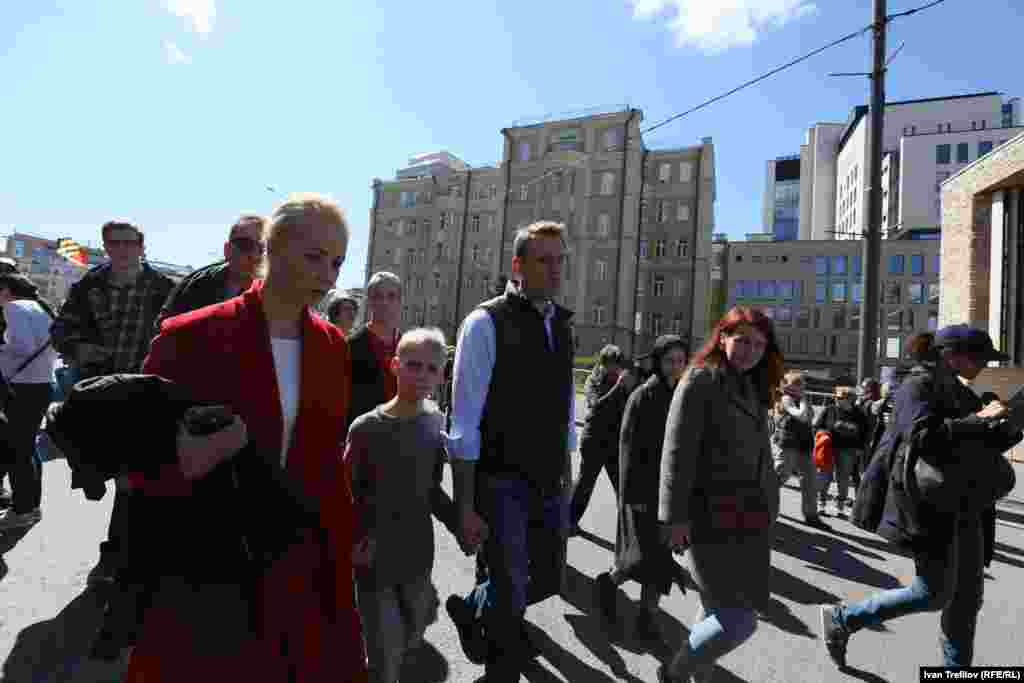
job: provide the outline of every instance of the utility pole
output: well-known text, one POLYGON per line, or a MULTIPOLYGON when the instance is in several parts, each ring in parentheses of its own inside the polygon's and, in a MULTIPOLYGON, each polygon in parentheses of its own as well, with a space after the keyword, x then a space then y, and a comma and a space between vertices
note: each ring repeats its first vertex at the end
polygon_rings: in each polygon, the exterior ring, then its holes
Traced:
POLYGON ((878 317, 880 293, 879 280, 881 255, 882 169, 885 93, 886 47, 886 32, 888 19, 886 11, 886 0, 874 0, 872 95, 869 121, 870 143, 870 172, 867 223, 863 239, 864 294, 861 306, 861 320, 858 355, 858 380, 876 376, 879 323, 878 317))

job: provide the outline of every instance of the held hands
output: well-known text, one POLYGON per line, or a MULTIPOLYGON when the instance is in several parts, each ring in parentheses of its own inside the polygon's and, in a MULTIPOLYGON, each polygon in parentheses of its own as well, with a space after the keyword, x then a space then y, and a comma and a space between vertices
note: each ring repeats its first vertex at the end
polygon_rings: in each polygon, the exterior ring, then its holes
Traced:
POLYGON ((489 533, 489 529, 485 521, 473 510, 463 510, 460 516, 459 535, 460 546, 466 555, 470 555, 475 554, 486 540, 489 533))
POLYGON ((177 450, 179 466, 186 479, 191 480, 203 477, 219 464, 237 454, 246 444, 248 439, 246 425, 238 416, 234 416, 232 423, 220 430, 208 435, 199 436, 191 434, 184 425, 180 426, 177 441, 177 450))
POLYGON ((690 523, 683 523, 681 524, 669 524, 661 526, 661 534, 662 540, 675 554, 681 554, 690 544, 690 523))

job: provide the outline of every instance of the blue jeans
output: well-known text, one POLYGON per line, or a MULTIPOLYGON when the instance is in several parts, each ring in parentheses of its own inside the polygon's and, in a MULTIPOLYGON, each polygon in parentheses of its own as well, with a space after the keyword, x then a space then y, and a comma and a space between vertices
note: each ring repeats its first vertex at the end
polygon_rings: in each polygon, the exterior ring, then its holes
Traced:
POLYGON ((559 593, 565 561, 565 540, 568 529, 568 504, 564 494, 543 497, 527 481, 517 478, 502 478, 481 474, 477 480, 477 509, 489 528, 489 537, 483 548, 490 586, 474 591, 477 596, 491 598, 493 602, 486 619, 488 638, 493 645, 492 652, 501 652, 487 662, 488 681, 518 681, 521 659, 519 649, 509 644, 519 643, 523 617, 527 606, 559 593))
POLYGON ((908 614, 941 610, 939 643, 945 667, 969 667, 973 659, 977 617, 983 602, 984 578, 984 543, 980 515, 962 516, 949 546, 915 553, 916 575, 911 585, 878 593, 860 602, 841 606, 836 617, 850 632, 908 614))
POLYGON ((757 627, 757 617, 752 609, 744 607, 720 607, 704 606, 699 609, 688 640, 671 665, 670 672, 673 677, 681 677, 686 680, 685 675, 692 675, 697 682, 709 680, 716 661, 741 645, 753 635, 757 627))

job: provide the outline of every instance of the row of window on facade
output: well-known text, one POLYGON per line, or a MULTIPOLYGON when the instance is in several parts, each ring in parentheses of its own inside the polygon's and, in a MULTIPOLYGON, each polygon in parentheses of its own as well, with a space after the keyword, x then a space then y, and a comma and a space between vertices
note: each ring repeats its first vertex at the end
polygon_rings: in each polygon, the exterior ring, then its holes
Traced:
MULTIPOLYGON (((682 222, 689 221, 691 216, 690 203, 685 201, 658 200, 654 202, 655 213, 654 216, 656 223, 665 223, 673 221, 682 222)), ((642 198, 640 209, 640 219, 641 223, 646 223, 650 221, 648 200, 642 198)))
MULTIPOLYGON (((733 298, 738 301, 761 300, 777 300, 798 302, 803 300, 802 282, 791 280, 739 280, 734 284, 733 298)), ((880 301, 884 304, 938 304, 940 293, 940 283, 885 281, 880 288, 880 301)), ((842 281, 815 282, 815 293, 814 304, 842 304, 849 303, 860 304, 863 300, 863 283, 842 281)))
MULTIPOLYGON (((488 266, 493 261, 493 247, 484 247, 478 244, 469 245, 466 255, 470 262, 488 266)), ((407 248, 404 253, 404 263, 410 266, 423 265, 428 265, 428 250, 424 248, 417 249, 413 248, 407 248)), ((432 249, 433 260, 437 262, 445 262, 454 260, 453 245, 438 242, 432 249)), ((403 251, 399 249, 385 249, 385 261, 400 266, 403 262, 403 251)))
MULTIPOLYGON (((953 146, 950 144, 940 144, 935 147, 936 155, 936 164, 943 165, 952 163, 952 156, 953 146)), ((970 145, 966 142, 956 144, 956 163, 968 163, 970 160, 970 145)), ((977 159, 991 152, 996 145, 992 140, 984 140, 977 143, 977 159)), ((1004 144, 1007 140, 1000 140, 998 145, 1004 144)))
MULTIPOLYGON (((784 354, 855 358, 857 354, 859 339, 854 335, 778 334, 777 339, 780 349, 784 354)), ((904 340, 902 336, 880 336, 877 341, 877 356, 892 360, 899 360, 902 356, 904 340)))
MULTIPOLYGON (((780 328, 815 329, 829 328, 836 330, 859 330, 861 322, 861 311, 858 307, 837 306, 830 308, 816 308, 785 305, 776 306, 756 306, 780 328)), ((929 331, 936 331, 938 318, 938 308, 929 309, 924 320, 918 319, 915 309, 907 308, 879 309, 879 329, 886 332, 914 332, 920 330, 922 322, 929 331)))
MULTIPOLYGON (((414 236, 420 233, 429 234, 433 225, 432 219, 428 218, 417 219, 413 218, 402 218, 389 221, 388 226, 395 232, 396 236, 414 236)), ((490 230, 494 228, 496 223, 496 218, 494 214, 472 214, 469 218, 469 232, 478 233, 481 229, 490 230)), ((439 217, 439 231, 457 227, 460 217, 454 212, 442 212, 439 217)), ((440 240, 444 235, 438 235, 440 240)))
MULTIPOLYGON (((680 335, 684 333, 683 315, 679 313, 673 314, 670 319, 666 314, 655 312, 639 312, 635 313, 634 327, 637 334, 648 334, 656 337, 665 334, 675 334, 680 335)), ((599 325, 607 324, 604 306, 595 306, 592 310, 592 324, 599 325)))
MULTIPOLYGON (((587 151, 582 129, 577 128, 563 128, 552 132, 547 140, 546 153, 567 151, 583 153, 587 151)), ((616 151, 623 147, 625 132, 623 127, 616 126, 603 130, 600 135, 600 151, 616 151)), ((532 141, 520 140, 516 148, 516 161, 527 162, 537 158, 537 146, 532 141)), ((692 177, 692 161, 679 162, 679 171, 676 177, 678 182, 689 182, 692 177)), ((672 182, 672 164, 668 162, 661 162, 658 167, 659 182, 672 182)))
MULTIPOLYGON (((676 259, 687 257, 688 253, 688 240, 675 240, 670 242, 664 239, 653 241, 653 259, 662 259, 667 257, 671 254, 676 259)), ((640 254, 640 258, 645 259, 651 258, 652 254, 651 246, 652 242, 643 238, 639 243, 640 254)))
MULTIPOLYGON (((936 123, 936 133, 948 133, 952 132, 952 125, 949 121, 945 123, 936 123)), ((971 130, 987 130, 987 121, 983 119, 981 120, 971 120, 971 130)), ((917 125, 909 125, 903 127, 903 135, 917 135, 917 125)), ((1007 119, 1005 105, 1004 107, 1003 127, 1008 127, 1012 125, 1012 108, 1010 117, 1007 119)))
MULTIPOLYGON (((570 151, 585 152, 586 148, 583 132, 580 128, 572 127, 552 131, 547 141, 546 152, 570 151)), ((601 151, 613 151, 619 149, 623 144, 625 132, 623 127, 616 126, 608 128, 601 132, 600 139, 601 151)), ((530 161, 539 156, 535 153, 540 147, 531 141, 520 140, 516 147, 516 160, 522 162, 530 161)))
MULTIPOLYGON (((815 274, 819 276, 852 274, 856 276, 862 276, 862 255, 849 255, 818 256, 804 255, 800 258, 800 265, 814 265, 815 274)), ((892 254, 886 260, 888 275, 903 275, 920 276, 926 273, 926 259, 924 254, 911 254, 908 259, 905 254, 892 254)), ((766 256, 750 254, 751 263, 770 263, 781 262, 785 263, 789 261, 788 255, 774 255, 766 256)), ((931 273, 939 274, 941 265, 940 254, 933 254, 931 260, 931 273)), ((744 262, 744 254, 736 254, 735 262, 744 262)))

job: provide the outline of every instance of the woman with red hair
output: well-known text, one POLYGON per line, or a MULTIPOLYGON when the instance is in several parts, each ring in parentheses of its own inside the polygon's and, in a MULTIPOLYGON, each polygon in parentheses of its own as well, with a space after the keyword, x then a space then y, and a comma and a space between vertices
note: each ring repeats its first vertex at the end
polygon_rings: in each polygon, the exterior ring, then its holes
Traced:
POLYGON ((700 591, 702 606, 688 638, 670 663, 658 670, 660 683, 709 680, 716 660, 748 640, 756 628, 755 607, 767 600, 773 523, 778 510, 778 483, 774 472, 768 428, 768 413, 783 374, 783 359, 776 340, 772 321, 759 310, 738 306, 729 311, 715 327, 707 344, 695 357, 675 389, 667 421, 661 467, 659 514, 666 542, 678 553, 688 547, 693 578, 700 591))

